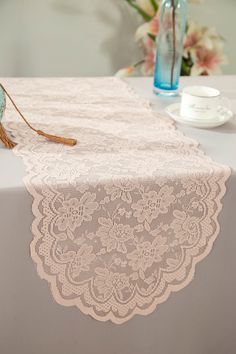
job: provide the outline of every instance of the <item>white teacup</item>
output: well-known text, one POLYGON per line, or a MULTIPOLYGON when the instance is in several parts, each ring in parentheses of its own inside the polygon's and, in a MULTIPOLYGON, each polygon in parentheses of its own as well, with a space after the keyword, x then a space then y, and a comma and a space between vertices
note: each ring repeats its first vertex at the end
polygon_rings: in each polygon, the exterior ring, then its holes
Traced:
POLYGON ((190 86, 183 89, 182 96, 180 113, 182 117, 189 119, 211 120, 217 117, 219 113, 220 107, 221 106, 226 103, 227 107, 230 107, 230 103, 228 99, 224 97, 222 97, 220 91, 214 88, 203 86, 190 86))

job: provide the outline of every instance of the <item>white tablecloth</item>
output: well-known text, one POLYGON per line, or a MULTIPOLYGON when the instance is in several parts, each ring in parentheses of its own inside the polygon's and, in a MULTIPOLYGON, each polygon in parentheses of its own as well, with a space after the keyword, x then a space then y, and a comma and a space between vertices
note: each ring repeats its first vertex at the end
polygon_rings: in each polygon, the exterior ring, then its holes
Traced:
MULTIPOLYGON (((217 161, 228 165, 234 170, 228 182, 228 191, 223 202, 223 211, 220 217, 221 232, 210 255, 197 267, 197 273, 193 281, 188 287, 172 296, 149 316, 143 317, 138 316, 121 326, 110 323, 100 323, 74 309, 60 306, 54 302, 48 291, 48 285, 39 279, 29 254, 29 246, 32 236, 30 229, 32 220, 31 207, 31 199, 23 184, 24 168, 22 160, 14 156, 11 151, 0 148, 0 223, 1 227, 0 270, 1 287, 0 294, 0 354, 52 354, 77 353, 90 354, 94 353, 113 354, 141 354, 145 353, 156 354, 232 354, 236 352, 235 336, 236 332, 236 312, 235 307, 236 279, 235 275, 236 263, 235 251, 236 247, 235 226, 236 174, 236 120, 232 120, 223 127, 209 130, 202 130, 179 126, 185 133, 199 141, 204 151, 217 161)), ((234 87, 235 77, 186 78, 182 80, 182 85, 202 83, 220 88, 225 95, 232 99, 233 109, 236 110, 236 88, 234 87)), ((127 80, 138 93, 151 101, 155 110, 162 112, 166 105, 173 102, 173 99, 161 99, 152 94, 152 80, 143 78, 136 78, 127 80)))

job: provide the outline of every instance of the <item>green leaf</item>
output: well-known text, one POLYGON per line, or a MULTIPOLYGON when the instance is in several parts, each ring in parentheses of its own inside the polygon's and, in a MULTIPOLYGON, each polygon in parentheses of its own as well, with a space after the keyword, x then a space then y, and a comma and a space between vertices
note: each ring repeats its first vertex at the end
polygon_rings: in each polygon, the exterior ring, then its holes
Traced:
POLYGON ((185 33, 187 33, 189 29, 189 23, 187 22, 185 30, 185 33))
POLYGON ((125 0, 130 6, 137 10, 137 11, 143 18, 146 22, 149 22, 152 18, 152 17, 148 15, 145 11, 136 4, 135 5, 134 0, 125 0))
POLYGON ((156 13, 158 10, 158 5, 156 1, 157 0, 150 0, 150 2, 153 7, 156 13))
POLYGON ((189 66, 185 58, 182 58, 181 71, 181 75, 184 76, 190 76, 191 72, 191 66, 189 66))
POLYGON ((145 59, 143 59, 139 61, 134 64, 133 67, 136 68, 141 65, 145 62, 145 59))
POLYGON ((156 39, 156 36, 150 33, 147 33, 147 34, 155 43, 156 39))
POLYGON ((181 75, 186 76, 190 76, 191 74, 191 69, 194 64, 193 60, 189 51, 187 54, 187 57, 182 57, 181 71, 181 75))

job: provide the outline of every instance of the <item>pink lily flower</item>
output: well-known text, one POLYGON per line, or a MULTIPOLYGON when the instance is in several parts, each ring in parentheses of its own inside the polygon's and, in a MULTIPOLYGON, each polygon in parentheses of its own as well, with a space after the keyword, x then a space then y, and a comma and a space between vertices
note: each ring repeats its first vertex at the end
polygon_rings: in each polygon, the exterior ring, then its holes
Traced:
POLYGON ((204 47, 198 47, 194 53, 194 64, 191 70, 191 75, 201 75, 205 74, 207 75, 216 74, 220 74, 221 72, 220 66, 227 63, 227 59, 217 47, 210 50, 204 47))

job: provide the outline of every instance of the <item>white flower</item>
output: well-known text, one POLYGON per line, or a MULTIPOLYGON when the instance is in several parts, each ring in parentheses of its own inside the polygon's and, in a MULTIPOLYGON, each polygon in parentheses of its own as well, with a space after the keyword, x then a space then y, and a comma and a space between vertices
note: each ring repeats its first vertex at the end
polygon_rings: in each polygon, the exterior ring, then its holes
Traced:
POLYGON ((103 218, 99 218, 99 222, 101 226, 98 231, 97 234, 101 239, 103 246, 107 247, 107 252, 109 252, 113 250, 117 250, 119 252, 124 253, 128 252, 125 244, 128 240, 133 238, 134 237, 133 233, 133 229, 128 225, 119 224, 115 223, 110 219, 103 218))
POLYGON ((157 218, 159 214, 164 214, 168 212, 168 207, 176 200, 173 194, 173 187, 169 187, 165 184, 158 193, 156 191, 152 191, 143 194, 142 199, 137 202, 137 203, 132 205, 132 209, 135 209, 134 215, 140 223, 144 222, 146 220, 150 224, 153 220, 153 219, 157 218))
POLYGON ((108 195, 111 195, 111 200, 121 199, 122 200, 125 202, 130 203, 132 202, 131 192, 139 186, 138 183, 128 180, 124 179, 125 180, 119 180, 105 186, 105 189, 108 195))
POLYGON ((132 268, 135 271, 139 271, 139 273, 143 273, 144 272, 150 267, 151 267, 154 262, 160 262, 162 259, 163 254, 168 250, 168 245, 166 245, 166 238, 159 235, 155 239, 152 243, 146 241, 140 244, 137 244, 137 248, 131 253, 127 255, 127 258, 130 259, 129 264, 132 268))
POLYGON ((189 244, 192 244, 196 242, 200 236, 201 231, 199 221, 199 219, 195 217, 187 215, 184 211, 175 210, 173 214, 175 218, 171 224, 171 228, 172 228, 179 243, 182 244, 186 242, 189 244))
POLYGON ((96 277, 94 281, 94 286, 97 287, 99 293, 103 295, 104 298, 110 297, 113 292, 113 291, 117 291, 118 294, 120 298, 123 298, 122 291, 123 290, 130 287, 129 279, 127 275, 123 273, 122 274, 110 272, 108 269, 99 267, 95 269, 96 277))
POLYGON ((187 177, 182 179, 181 182, 182 185, 187 195, 194 193, 200 196, 204 196, 204 193, 205 195, 207 189, 207 185, 204 181, 204 175, 202 175, 201 178, 196 178, 195 175, 193 179, 191 176, 187 176, 187 177))
POLYGON ((81 248, 76 253, 72 263, 71 264, 71 273, 73 278, 78 277, 81 271, 89 271, 89 266, 96 257, 95 254, 92 253, 93 249, 93 247, 85 244, 81 246, 81 248))
POLYGON ((98 203, 94 201, 96 197, 96 194, 88 192, 86 192, 80 199, 74 198, 69 199, 62 202, 62 207, 59 208, 59 216, 56 222, 57 227, 60 231, 64 231, 68 229, 68 228, 73 231, 79 226, 81 225, 83 221, 91 221, 92 219, 91 215, 92 215, 94 211, 98 208, 98 203))

